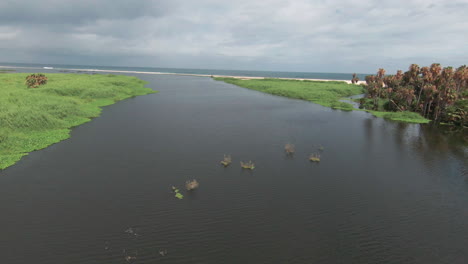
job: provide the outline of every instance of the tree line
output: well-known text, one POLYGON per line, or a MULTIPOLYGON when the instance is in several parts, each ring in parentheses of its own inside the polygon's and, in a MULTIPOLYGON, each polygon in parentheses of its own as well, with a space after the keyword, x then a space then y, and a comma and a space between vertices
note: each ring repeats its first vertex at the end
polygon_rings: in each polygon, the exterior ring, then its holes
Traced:
MULTIPOLYGON (((456 69, 449 67, 442 67, 439 63, 434 63, 429 67, 420 67, 416 64, 411 64, 408 70, 404 73, 399 69, 395 75, 386 75, 384 69, 379 69, 376 75, 370 75, 365 77, 367 91, 367 95, 361 102, 361 106, 367 109, 391 111, 411 111, 416 112, 429 119, 437 123, 444 122, 464 126, 468 125, 467 115, 468 109, 468 69, 466 65, 461 66, 456 69)), ((353 83, 356 82, 355 76, 353 76, 353 83)))

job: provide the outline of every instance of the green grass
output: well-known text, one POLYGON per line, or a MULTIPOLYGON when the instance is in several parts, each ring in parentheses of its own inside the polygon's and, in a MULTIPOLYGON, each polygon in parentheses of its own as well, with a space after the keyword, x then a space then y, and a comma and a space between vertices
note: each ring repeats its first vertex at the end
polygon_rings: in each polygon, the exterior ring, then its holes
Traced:
MULTIPOLYGON (((389 101, 386 99, 380 98, 377 103, 379 108, 376 110, 361 109, 370 113, 375 116, 394 121, 412 123, 428 123, 431 121, 423 117, 418 113, 414 112, 407 111, 399 112, 393 112, 385 111, 384 105, 389 101)), ((373 99, 365 98, 364 108, 372 108, 373 104, 373 99)))
MULTIPOLYGON (((280 96, 310 101, 324 106, 347 111, 358 110, 353 108, 351 104, 344 102, 340 102, 339 100, 347 97, 364 93, 365 91, 362 86, 358 85, 349 84, 339 81, 308 81, 292 80, 270 79, 258 79, 244 80, 233 78, 217 78, 214 80, 222 81, 242 87, 267 93, 280 96)), ((392 112, 365 110, 375 116, 395 121, 414 123, 428 123, 431 121, 424 118, 417 113, 411 112, 392 112)), ((384 100, 378 103, 383 105, 384 100)))
POLYGON ((364 110, 366 111, 377 117, 379 117, 394 121, 413 123, 428 123, 431 121, 430 120, 423 117, 420 114, 413 112, 406 111, 402 112, 386 112, 382 111, 364 110))
POLYGON ((339 109, 349 111, 353 110, 353 106, 348 103, 338 101, 342 98, 360 94, 364 92, 361 86, 349 84, 339 81, 308 81, 292 80, 270 79, 261 79, 243 80, 232 78, 214 78, 214 79, 246 88, 280 96, 310 101, 315 103, 335 109, 339 109))
POLYGON ((29 74, 17 73, 0 74, 0 170, 12 165, 30 152, 41 149, 70 137, 70 128, 87 122, 92 118, 100 115, 102 106, 109 105, 126 98, 153 93, 151 89, 144 87, 145 82, 134 77, 111 75, 51 74, 45 74, 48 78, 48 84, 35 88, 27 88, 25 84, 25 77, 29 74))

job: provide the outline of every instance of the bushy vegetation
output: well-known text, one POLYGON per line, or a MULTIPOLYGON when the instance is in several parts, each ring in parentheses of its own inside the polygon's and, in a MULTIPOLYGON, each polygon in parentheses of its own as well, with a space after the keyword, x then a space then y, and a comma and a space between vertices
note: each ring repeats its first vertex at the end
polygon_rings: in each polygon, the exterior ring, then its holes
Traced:
POLYGON ((415 118, 420 120, 429 119, 437 123, 441 122, 464 126, 468 126, 468 105, 467 101, 468 97, 468 67, 462 66, 455 70, 451 67, 442 68, 440 64, 435 63, 428 67, 420 67, 415 64, 410 65, 409 70, 403 73, 400 69, 395 75, 385 75, 385 69, 379 69, 375 76, 371 75, 366 77, 367 99, 361 100, 361 106, 366 109, 383 111, 381 110, 390 111, 390 113, 377 113, 377 115, 396 116, 401 117, 403 112, 403 119, 407 118, 411 119, 415 118))
POLYGON ((32 74, 27 76, 25 82, 29 89, 30 88, 36 88, 40 86, 41 85, 45 85, 49 79, 43 74, 37 73, 39 74, 32 74))
POLYGON ((364 92, 362 86, 350 84, 340 81, 309 81, 293 80, 271 79, 258 79, 244 80, 233 78, 214 78, 215 80, 222 81, 242 87, 267 93, 280 96, 310 101, 318 104, 336 109, 351 111, 353 108, 352 104, 338 101, 342 98, 360 94, 364 92))
POLYGON ((82 124, 99 115, 102 107, 130 97, 152 93, 152 89, 144 88, 145 82, 134 77, 110 75, 52 74, 48 74, 48 83, 35 89, 28 89, 24 83, 27 74, 17 73, 0 74, 0 170, 12 165, 25 155, 32 151, 44 148, 69 137, 70 128, 82 124))

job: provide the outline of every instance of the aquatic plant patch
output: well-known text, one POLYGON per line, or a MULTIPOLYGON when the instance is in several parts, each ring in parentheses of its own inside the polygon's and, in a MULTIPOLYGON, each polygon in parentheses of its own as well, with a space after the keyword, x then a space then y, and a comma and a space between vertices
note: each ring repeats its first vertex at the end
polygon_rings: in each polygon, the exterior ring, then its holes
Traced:
POLYGON ((175 197, 179 199, 183 199, 184 198, 183 194, 181 194, 179 189, 174 186, 172 186, 172 188, 175 194, 175 197))
POLYGON ((225 167, 229 166, 232 162, 232 159, 230 155, 224 155, 224 157, 222 161, 220 163, 225 167))
POLYGON ((248 169, 252 170, 255 169, 255 165, 252 161, 244 162, 241 161, 240 164, 242 169, 248 169))
POLYGON ((312 162, 320 162, 321 158, 320 154, 312 154, 309 156, 309 160, 312 162))

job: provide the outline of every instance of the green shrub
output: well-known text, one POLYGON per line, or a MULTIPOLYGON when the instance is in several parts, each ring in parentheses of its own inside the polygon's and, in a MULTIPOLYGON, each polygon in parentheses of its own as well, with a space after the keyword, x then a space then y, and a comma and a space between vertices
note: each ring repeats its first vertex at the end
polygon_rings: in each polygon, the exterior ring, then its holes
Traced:
POLYGON ((43 74, 38 73, 36 74, 32 74, 26 77, 26 85, 30 88, 36 88, 41 85, 45 85, 47 82, 48 78, 43 74))

